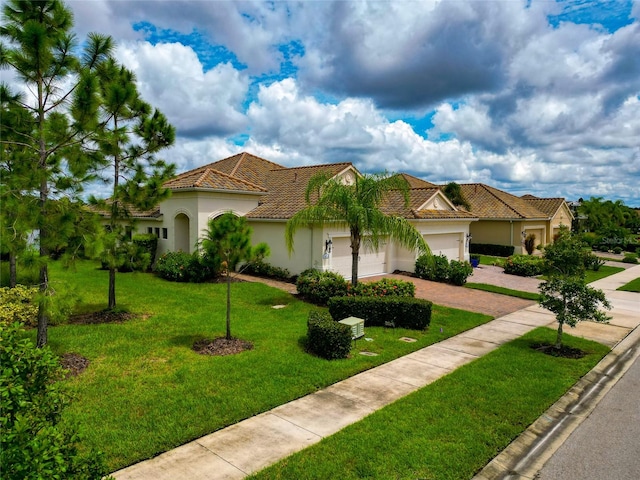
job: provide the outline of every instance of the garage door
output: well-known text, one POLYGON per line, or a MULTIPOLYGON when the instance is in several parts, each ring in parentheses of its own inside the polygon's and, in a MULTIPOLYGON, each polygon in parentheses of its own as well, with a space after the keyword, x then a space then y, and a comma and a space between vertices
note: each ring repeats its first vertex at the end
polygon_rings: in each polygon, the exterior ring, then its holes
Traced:
POLYGON ((431 235, 425 235, 425 239, 431 250, 434 255, 445 255, 450 260, 461 260, 459 249, 460 249, 459 234, 433 234, 431 235))
MULTIPOLYGON (((339 273, 349 280, 351 278, 352 256, 349 238, 333 238, 333 247, 331 265, 332 270, 339 273)), ((375 275, 386 273, 386 245, 380 245, 381 252, 374 252, 366 251, 361 248, 358 270, 359 277, 375 275)))

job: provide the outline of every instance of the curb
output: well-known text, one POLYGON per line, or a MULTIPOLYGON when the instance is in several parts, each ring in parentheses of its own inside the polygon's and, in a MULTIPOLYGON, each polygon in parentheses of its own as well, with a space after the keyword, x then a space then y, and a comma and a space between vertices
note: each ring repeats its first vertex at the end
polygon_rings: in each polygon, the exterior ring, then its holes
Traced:
POLYGON ((602 399, 640 356, 640 328, 636 327, 607 354, 597 365, 571 388, 517 438, 483 468, 472 480, 534 479, 544 465, 578 426, 587 418, 602 399))

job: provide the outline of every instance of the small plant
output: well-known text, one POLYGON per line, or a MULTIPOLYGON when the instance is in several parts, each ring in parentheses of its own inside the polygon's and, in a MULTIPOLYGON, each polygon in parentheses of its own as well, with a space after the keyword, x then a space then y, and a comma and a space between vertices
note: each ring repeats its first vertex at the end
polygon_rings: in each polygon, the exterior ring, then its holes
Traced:
POLYGON ((37 320, 38 308, 37 301, 34 300, 38 294, 38 287, 27 287, 20 284, 13 288, 4 287, 0 288, 0 325, 7 326, 16 322, 25 326, 34 327, 37 325, 37 320))
POLYGON ((622 260, 623 263, 636 264, 638 263, 638 256, 637 254, 627 253, 622 260))
POLYGON ((529 255, 532 255, 535 249, 535 245, 536 235, 532 233, 526 236, 524 241, 524 245, 525 249, 529 255))
POLYGON ((613 253, 616 254, 621 254, 623 251, 622 247, 618 246, 617 246, 613 248, 613 253))
POLYGON ((584 252, 583 260, 585 269, 596 271, 599 271, 600 267, 605 264, 605 261, 588 250, 584 252))
POLYGON ((30 340, 24 337, 23 329, 18 323, 11 325, 0 324, 0 364, 4 366, 0 371, 0 395, 3 404, 0 416, 0 462, 5 479, 20 479, 62 478, 72 480, 99 480, 107 473, 101 455, 93 453, 83 453, 77 433, 61 422, 64 409, 70 401, 58 381, 63 377, 63 371, 57 359, 48 347, 36 348, 30 340))
POLYGON ((473 268, 469 262, 464 262, 453 260, 451 260, 449 268, 449 276, 448 281, 454 285, 461 286, 465 284, 468 278, 473 272, 473 268))
POLYGON ((481 259, 481 255, 479 254, 471 254, 470 256, 470 260, 475 260, 480 261, 481 259))
POLYGON ((308 301, 320 305, 326 305, 328 300, 332 297, 337 296, 343 296, 347 294, 347 282, 340 274, 329 271, 321 271, 314 269, 309 269, 302 272, 298 277, 296 284, 298 292, 308 301))
POLYGON ((444 255, 430 256, 422 255, 417 260, 415 266, 415 273, 417 277, 428 280, 440 282, 444 282, 448 281, 450 270, 449 259, 444 255))
POLYGON ((269 278, 272 278, 284 281, 291 281, 291 274, 288 269, 273 266, 266 262, 262 261, 255 261, 246 264, 243 270, 247 274, 269 278))
POLYGON ((327 312, 314 311, 310 311, 307 324, 307 349, 312 353, 328 360, 346 358, 351 350, 352 330, 349 326, 334 321, 327 312))

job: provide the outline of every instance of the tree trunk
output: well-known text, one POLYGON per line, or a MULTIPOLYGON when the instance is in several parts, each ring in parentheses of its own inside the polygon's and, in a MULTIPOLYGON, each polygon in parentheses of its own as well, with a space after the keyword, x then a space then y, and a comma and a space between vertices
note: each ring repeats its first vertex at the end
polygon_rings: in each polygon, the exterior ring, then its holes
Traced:
POLYGON ((109 275, 108 298, 108 310, 112 310, 116 308, 116 295, 115 286, 116 272, 116 268, 110 265, 109 270, 109 275))
POLYGON ((352 261, 352 277, 351 282, 353 287, 357 286, 358 282, 358 273, 359 253, 360 245, 361 241, 359 231, 352 229, 351 232, 351 239, 352 261))
POLYGON ((12 288, 16 287, 17 283, 17 268, 16 266, 17 262, 17 258, 15 253, 10 253, 9 258, 9 287, 12 288))
POLYGON ((561 349, 562 345, 563 324, 564 323, 559 322, 559 325, 557 331, 557 336, 555 346, 556 349, 561 349))
MULTIPOLYGON (((40 268, 40 276, 39 291, 41 296, 38 305, 38 318, 37 339, 36 348, 41 348, 46 345, 48 340, 47 335, 48 321, 46 301, 45 299, 48 289, 48 266, 45 262, 40 268)), ((41 251, 40 256, 42 257, 47 255, 43 255, 41 246, 41 251)))
POLYGON ((231 340, 230 316, 231 304, 231 278, 229 268, 229 264, 227 261, 227 271, 226 275, 227 279, 227 288, 226 323, 226 339, 231 340))

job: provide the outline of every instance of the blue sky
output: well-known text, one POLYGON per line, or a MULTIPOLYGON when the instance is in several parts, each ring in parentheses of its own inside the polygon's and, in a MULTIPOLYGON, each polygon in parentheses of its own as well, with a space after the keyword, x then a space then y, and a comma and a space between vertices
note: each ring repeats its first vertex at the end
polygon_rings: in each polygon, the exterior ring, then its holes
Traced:
POLYGON ((163 156, 183 171, 245 150, 286 166, 351 161, 362 171, 404 171, 438 184, 450 181, 486 183, 519 195, 562 196, 568 199, 595 196, 623 200, 628 205, 640 207, 640 4, 632 1, 420 1, 338 1, 268 2, 108 0, 70 1, 79 38, 94 30, 114 36, 119 60, 135 72, 142 95, 162 111, 177 128, 178 140, 163 156))

